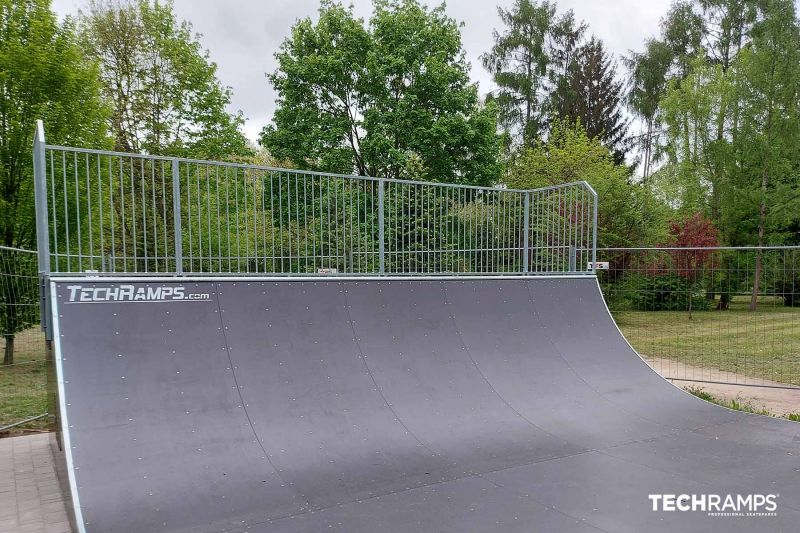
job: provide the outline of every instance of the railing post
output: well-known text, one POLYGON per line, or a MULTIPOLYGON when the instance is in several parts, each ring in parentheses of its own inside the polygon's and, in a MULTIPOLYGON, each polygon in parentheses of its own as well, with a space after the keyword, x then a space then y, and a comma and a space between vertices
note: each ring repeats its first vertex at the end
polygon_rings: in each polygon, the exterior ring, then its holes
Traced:
POLYGON ((173 157, 172 162, 173 207, 174 237, 174 247, 176 267, 176 275, 183 275, 182 231, 181 216, 180 177, 179 160, 173 157))
POLYGON ((385 185, 385 180, 381 178, 378 181, 378 226, 379 258, 379 272, 382 276, 385 272, 385 215, 384 211, 385 185))
POLYGON ((45 137, 43 124, 42 120, 37 120, 34 136, 33 149, 34 191, 36 228, 37 257, 39 280, 39 292, 41 329, 45 332, 46 340, 52 340, 49 291, 49 278, 51 270, 50 260, 48 208, 47 201, 47 181, 45 137))
POLYGON ((577 261, 577 250, 576 246, 571 244, 569 247, 569 272, 576 272, 577 268, 576 269, 577 261))
POLYGON ((530 193, 526 191, 524 194, 524 207, 523 252, 523 273, 529 273, 529 265, 530 245, 529 241, 530 225, 530 193))
POLYGON ((592 248, 592 260, 593 270, 595 265, 597 261, 596 250, 597 252, 597 241, 598 199, 597 193, 592 189, 593 195, 593 225, 592 248))

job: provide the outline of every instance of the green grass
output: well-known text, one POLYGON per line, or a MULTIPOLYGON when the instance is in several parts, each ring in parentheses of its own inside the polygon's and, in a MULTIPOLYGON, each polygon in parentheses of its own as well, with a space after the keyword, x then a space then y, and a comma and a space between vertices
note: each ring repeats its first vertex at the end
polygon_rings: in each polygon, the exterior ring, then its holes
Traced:
MULTIPOLYGON (((762 415, 776 417, 776 415, 764 407, 758 407, 749 400, 738 398, 729 400, 717 397, 707 392, 701 386, 685 386, 684 390, 697 397, 715 404, 723 406, 735 410, 762 415)), ((783 417, 796 422, 800 422, 800 413, 786 413, 783 417)))
MULTIPOLYGON (((45 344, 43 335, 36 326, 17 334, 15 341, 15 364, 8 366, 0 365, 0 427, 9 424, 47 412, 45 344)), ((41 430, 47 428, 47 419, 41 419, 25 425, 23 429, 41 430)), ((5 341, 0 338, 0 354, 5 347, 5 341)))
POLYGON ((755 378, 761 378, 800 386, 800 308, 784 307, 778 298, 760 300, 757 312, 748 311, 749 297, 736 297, 727 311, 694 311, 691 321, 687 312, 669 311, 617 311, 613 313, 623 333, 641 355, 651 358, 660 357, 698 367, 713 368, 755 378))

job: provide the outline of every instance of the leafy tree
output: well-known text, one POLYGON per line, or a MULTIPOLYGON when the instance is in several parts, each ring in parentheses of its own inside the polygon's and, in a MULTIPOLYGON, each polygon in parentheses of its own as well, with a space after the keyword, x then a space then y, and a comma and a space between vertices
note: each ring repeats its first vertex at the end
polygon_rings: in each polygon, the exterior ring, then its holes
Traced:
POLYGON ((216 64, 210 60, 188 22, 176 20, 171 0, 163 3, 158 0, 91 0, 87 10, 79 15, 80 37, 87 54, 99 63, 104 97, 113 110, 109 122, 116 149, 127 152, 150 153, 218 159, 249 153, 247 142, 240 128, 244 122, 241 113, 231 114, 226 109, 230 103, 230 90, 218 81, 216 64))
MULTIPOLYGON (((35 248, 35 221, 31 149, 35 120, 40 118, 44 120, 49 143, 97 144, 102 142, 105 110, 100 99, 96 67, 84 57, 76 43, 71 22, 59 24, 47 0, 0 0, 0 245, 30 248, 35 248)), ((29 323, 19 316, 23 291, 8 286, 7 297, 0 304, 0 329, 6 336, 5 363, 13 362, 13 335, 29 323)))
POLYGON ((47 0, 26 1, 0 0, 0 131, 0 245, 33 248, 35 244, 35 218, 34 211, 31 150, 36 119, 44 119, 48 143, 98 144, 103 138, 103 121, 106 111, 100 100, 96 66, 85 59, 76 43, 71 21, 59 24, 47 0))
POLYGON ((670 191, 672 205, 685 212, 692 212, 710 207, 713 222, 721 225, 721 202, 727 186, 727 173, 722 162, 731 155, 727 145, 716 138, 716 123, 733 98, 730 80, 719 66, 708 65, 703 58, 696 58, 692 65, 690 74, 682 81, 672 80, 661 102, 661 118, 665 128, 666 145, 664 150, 668 157, 667 167, 653 178, 653 184, 670 191), (670 178, 668 183, 662 182, 665 177, 670 178))
MULTIPOLYGON (((740 229, 756 235, 755 244, 763 246, 768 238, 778 241, 786 239, 786 229, 796 225, 800 208, 800 192, 797 185, 800 156, 797 148, 800 143, 800 26, 792 0, 772 0, 762 5, 759 20, 753 27, 751 44, 739 55, 736 76, 737 98, 740 104, 739 132, 732 145, 739 164, 735 169, 733 188, 740 229)), ((762 271, 762 255, 757 253, 753 288, 750 308, 755 310, 762 271)))
POLYGON ((319 19, 315 24, 308 18, 297 22, 276 56, 280 67, 269 77, 278 94, 277 106, 272 123, 262 131, 260 141, 276 158, 290 161, 299 168, 397 178, 411 178, 487 185, 497 179, 499 171, 498 154, 501 140, 496 132, 496 108, 492 105, 480 106, 476 85, 470 82, 458 24, 446 16, 443 5, 429 10, 414 0, 376 0, 374 13, 368 27, 348 9, 329 1, 322 1, 319 19))
POLYGON ((699 250, 693 248, 706 248, 718 246, 717 231, 712 221, 705 217, 699 212, 695 212, 678 220, 674 220, 669 222, 670 246, 680 248, 691 248, 686 250, 672 250, 670 253, 676 273, 687 282, 688 288, 687 304, 690 321, 692 318, 692 303, 694 299, 694 289, 711 260, 712 250, 699 250))
POLYGON ((598 247, 640 246, 644 243, 662 242, 667 210, 644 186, 629 181, 627 168, 616 164, 610 151, 597 139, 590 138, 581 124, 555 123, 547 142, 540 141, 532 148, 524 150, 515 161, 510 170, 507 182, 511 188, 533 188, 581 180, 585 180, 595 188, 599 196, 598 223, 598 247))
POLYGON ((563 82, 558 84, 551 97, 554 116, 573 124, 577 119, 584 126, 589 137, 598 139, 611 150, 617 164, 624 163, 629 144, 627 136, 628 124, 622 114, 621 103, 624 97, 623 84, 617 80, 616 69, 599 39, 592 37, 587 43, 579 47, 566 72, 563 82))
POLYGON ((627 103, 634 115, 644 122, 644 133, 639 137, 638 142, 642 155, 642 174, 645 181, 651 175, 653 164, 657 161, 659 154, 657 149, 659 145, 660 108, 659 104, 667 88, 667 73, 672 61, 672 53, 665 43, 657 39, 649 39, 645 45, 645 51, 641 53, 633 52, 622 60, 629 71, 627 103))
POLYGON ((556 14, 556 4, 545 0, 539 3, 534 0, 516 0, 509 11, 498 6, 498 14, 506 29, 502 34, 496 30, 493 34, 494 44, 489 52, 481 56, 482 64, 492 75, 498 89, 492 96, 500 110, 500 124, 509 131, 516 142, 524 146, 531 146, 544 134, 549 118, 547 111, 547 100, 553 86, 569 90, 563 86, 564 75, 570 70, 575 53, 586 27, 583 23, 576 24, 571 11, 559 17, 556 14))

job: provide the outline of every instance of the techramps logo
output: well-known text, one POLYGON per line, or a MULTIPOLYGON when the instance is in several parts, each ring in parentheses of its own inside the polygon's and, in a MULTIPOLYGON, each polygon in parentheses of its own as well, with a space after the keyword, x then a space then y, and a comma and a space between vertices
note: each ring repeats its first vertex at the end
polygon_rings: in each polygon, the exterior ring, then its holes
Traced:
POLYGON ((713 517, 772 517, 777 516, 777 501, 780 494, 762 494, 649 494, 648 497, 652 505, 652 512, 701 512, 713 517))
POLYGON ((128 284, 122 284, 103 287, 76 285, 66 286, 69 292, 68 303, 84 303, 93 304, 127 302, 155 303, 178 302, 197 302, 210 301, 211 297, 209 293, 191 293, 183 286, 136 286, 128 284))

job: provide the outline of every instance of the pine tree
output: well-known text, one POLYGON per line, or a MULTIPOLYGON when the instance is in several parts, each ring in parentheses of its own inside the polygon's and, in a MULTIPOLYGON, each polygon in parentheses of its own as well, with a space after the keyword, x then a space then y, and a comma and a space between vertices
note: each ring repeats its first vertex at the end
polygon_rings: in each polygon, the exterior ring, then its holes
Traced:
POLYGON ((626 153, 630 145, 628 137, 628 123, 623 116, 621 106, 624 95, 622 82, 617 79, 615 65, 605 50, 601 40, 593 37, 587 43, 579 48, 574 61, 567 72, 565 82, 560 84, 551 96, 552 114, 562 120, 571 122, 580 121, 589 136, 597 139, 610 149, 617 164, 624 163, 626 153))

